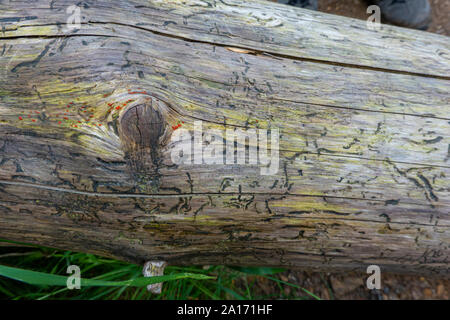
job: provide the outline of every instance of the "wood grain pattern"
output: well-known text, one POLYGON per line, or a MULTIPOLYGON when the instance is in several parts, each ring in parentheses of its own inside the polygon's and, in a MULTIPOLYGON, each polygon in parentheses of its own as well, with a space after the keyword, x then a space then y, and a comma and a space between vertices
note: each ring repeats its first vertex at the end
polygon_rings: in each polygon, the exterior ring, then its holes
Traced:
POLYGON ((447 275, 450 247, 450 116, 450 45, 447 37, 387 26, 378 32, 367 30, 363 22, 261 1, 84 1, 81 6, 82 18, 81 30, 66 31, 67 7, 73 3, 38 0, 0 4, 0 237, 67 249, 84 251, 136 262, 163 260, 176 264, 219 264, 284 266, 332 270, 364 269, 369 264, 379 264, 383 270, 447 275), (263 176, 258 165, 174 164, 170 157, 175 147, 190 143, 190 139, 177 142, 170 140, 177 127, 191 131, 200 119, 204 132, 216 132, 225 139, 225 129, 280 129, 279 168, 275 175, 263 176))

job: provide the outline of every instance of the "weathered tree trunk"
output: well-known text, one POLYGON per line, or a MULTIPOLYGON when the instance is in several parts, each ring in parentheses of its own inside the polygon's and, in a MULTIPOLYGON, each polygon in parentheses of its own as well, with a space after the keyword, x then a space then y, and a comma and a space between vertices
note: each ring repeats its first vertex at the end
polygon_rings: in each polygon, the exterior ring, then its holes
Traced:
MULTIPOLYGON (((71 1, 32 1, 0 1, 0 238, 92 253, 142 263, 147 260, 164 260, 171 264, 267 265, 332 270, 364 270, 368 264, 377 264, 387 271, 449 275, 450 243, 450 134, 449 97, 450 51, 448 37, 383 25, 380 31, 369 31, 364 22, 261 1, 215 0, 160 1, 126 0, 80 1, 81 25, 74 29, 65 22, 76 22, 71 1), (238 129, 252 137, 252 128, 269 140, 279 131, 279 164, 272 158, 272 172, 263 176, 264 164, 206 164, 213 156, 197 150, 199 137, 206 147, 221 145, 226 130, 238 129), (194 164, 175 162, 181 146, 188 156, 191 138, 174 139, 200 125, 205 136, 194 137, 194 164), (220 136, 208 144, 210 132, 220 136)), ((276 138, 267 152, 276 156, 276 138)), ((249 152, 261 153, 249 139, 249 152)), ((217 161, 235 152, 227 148, 217 161)), ((236 145, 229 138, 225 145, 236 145)))

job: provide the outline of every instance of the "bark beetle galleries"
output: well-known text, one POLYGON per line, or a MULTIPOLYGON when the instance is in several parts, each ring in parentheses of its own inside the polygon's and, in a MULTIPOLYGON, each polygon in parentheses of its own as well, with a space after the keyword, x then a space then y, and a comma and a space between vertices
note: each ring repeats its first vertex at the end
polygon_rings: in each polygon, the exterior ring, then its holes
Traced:
POLYGON ((156 192, 159 188, 159 169, 161 161, 161 155, 160 150, 163 142, 163 138, 167 124, 160 106, 162 102, 153 97, 138 102, 126 109, 119 120, 119 133, 122 143, 122 147, 132 175, 136 182, 136 185, 141 192, 156 192))

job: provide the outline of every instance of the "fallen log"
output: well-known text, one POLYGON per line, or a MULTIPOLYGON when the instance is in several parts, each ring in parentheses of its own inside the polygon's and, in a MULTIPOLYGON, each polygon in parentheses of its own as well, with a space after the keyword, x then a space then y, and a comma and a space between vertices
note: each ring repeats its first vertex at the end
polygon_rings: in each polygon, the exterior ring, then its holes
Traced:
POLYGON ((365 22, 262 1, 214 0, 158 1, 126 0, 82 1, 75 9, 70 1, 40 0, 0 3, 0 238, 90 253, 140 263, 160 259, 171 264, 211 264, 277 266, 323 270, 365 270, 368 264, 376 264, 386 271, 448 276, 450 247, 450 140, 449 129, 450 49, 448 37, 383 25, 379 31, 369 30, 365 22), (80 11, 79 25, 74 27, 71 23, 80 11))

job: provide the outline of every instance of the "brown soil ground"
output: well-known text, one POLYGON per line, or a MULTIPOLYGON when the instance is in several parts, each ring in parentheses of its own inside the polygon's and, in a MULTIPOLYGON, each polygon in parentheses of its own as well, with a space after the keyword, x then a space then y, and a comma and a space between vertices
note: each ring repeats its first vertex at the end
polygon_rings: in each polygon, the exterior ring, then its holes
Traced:
MULTIPOLYGON (((418 276, 391 274, 381 274, 381 290, 369 290, 366 286, 366 281, 369 275, 355 272, 347 273, 327 273, 288 271, 278 276, 282 280, 294 284, 311 292, 320 298, 326 300, 435 300, 450 300, 450 279, 440 279, 418 276)), ((284 292, 281 294, 278 287, 274 287, 273 283, 262 277, 256 277, 252 290, 253 296, 290 297, 288 298, 297 297, 310 298, 303 290, 294 288, 288 286, 284 286, 284 292)))
MULTIPOLYGON (((322 273, 288 271, 280 276, 282 280, 291 282, 312 292, 323 299, 354 299, 358 300, 375 299, 393 300, 398 299, 450 299, 450 280, 439 279, 419 276, 410 276, 391 274, 382 274, 382 289, 378 291, 367 289, 365 284, 368 274, 359 274, 354 272, 346 274, 322 273)), ((319 11, 360 19, 367 19, 366 9, 367 5, 361 0, 319 0, 319 11)), ((433 12, 433 21, 427 31, 444 35, 450 36, 450 0, 430 0, 433 12)), ((274 288, 271 288, 263 277, 256 282, 255 289, 265 294, 273 293, 274 288)), ((306 295, 300 290, 288 288, 284 290, 297 290, 300 297, 306 295)))

